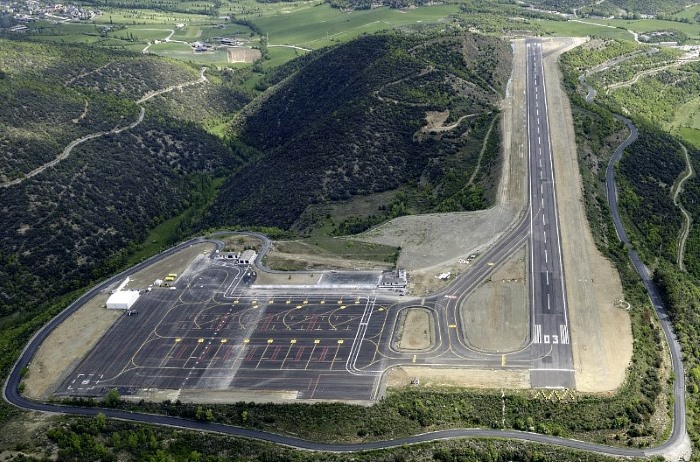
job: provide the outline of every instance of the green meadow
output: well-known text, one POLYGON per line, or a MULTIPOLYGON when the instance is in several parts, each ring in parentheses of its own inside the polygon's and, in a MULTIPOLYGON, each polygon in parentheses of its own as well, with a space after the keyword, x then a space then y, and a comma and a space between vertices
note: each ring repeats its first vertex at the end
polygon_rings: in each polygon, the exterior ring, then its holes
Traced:
POLYGON ((406 10, 393 9, 384 7, 371 10, 357 10, 347 13, 323 4, 291 12, 272 15, 255 20, 256 24, 268 35, 270 44, 286 44, 315 49, 339 41, 347 41, 359 35, 397 27, 412 26, 423 24, 432 24, 446 21, 448 16, 458 13, 459 9, 457 5, 432 6, 406 10))
MULTIPOLYGON (((214 52, 196 53, 184 42, 206 41, 216 37, 240 38, 255 46, 261 38, 256 32, 266 35, 269 46, 269 59, 262 63, 263 69, 272 68, 302 54, 304 50, 283 47, 293 46, 305 49, 315 49, 352 39, 360 35, 395 28, 410 28, 451 23, 462 15, 458 4, 419 7, 410 9, 396 9, 384 7, 368 10, 357 10, 346 13, 321 1, 305 1, 278 3, 264 3, 248 0, 222 2, 216 14, 205 14, 209 5, 196 2, 175 2, 164 4, 158 0, 123 0, 121 8, 108 7, 93 21, 81 23, 56 23, 45 21, 31 25, 38 40, 72 43, 90 43, 104 46, 121 47, 134 51, 143 51, 148 45, 148 52, 182 60, 209 65, 228 65, 227 51, 223 49, 214 52), (226 20, 226 15, 255 23, 255 32, 245 25, 226 20), (111 25, 114 29, 105 33, 100 30, 111 25)), ((632 39, 633 35, 627 29, 640 33, 668 29, 676 29, 686 34, 690 39, 700 40, 700 29, 697 25, 665 20, 614 20, 604 19, 573 21, 553 21, 542 19, 530 19, 527 24, 546 35, 567 36, 592 36, 608 39, 632 39)), ((674 17, 693 19, 700 6, 696 5, 677 13, 674 17)))

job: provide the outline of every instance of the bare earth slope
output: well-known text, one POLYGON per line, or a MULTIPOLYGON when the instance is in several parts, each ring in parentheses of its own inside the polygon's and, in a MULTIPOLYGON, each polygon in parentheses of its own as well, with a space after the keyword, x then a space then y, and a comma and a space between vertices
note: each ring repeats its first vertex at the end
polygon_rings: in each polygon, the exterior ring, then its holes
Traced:
POLYGON ((576 373, 576 388, 583 392, 601 392, 614 390, 622 384, 632 353, 632 338, 630 320, 627 312, 614 306, 623 296, 619 275, 612 265, 596 248, 587 221, 581 193, 582 183, 578 168, 573 121, 568 99, 558 83, 561 79, 557 64, 558 56, 567 49, 576 45, 571 39, 560 39, 545 43, 545 52, 553 51, 544 61, 549 121, 551 128, 555 168, 555 176, 564 260, 564 268, 576 373))
MULTIPOLYGON (((398 265, 410 269, 415 280, 423 279, 434 280, 433 275, 446 271, 457 272, 461 269, 457 262, 459 258, 485 249, 501 236, 524 208, 527 188, 524 158, 524 87, 524 46, 514 46, 512 74, 508 84, 506 97, 502 102, 503 163, 495 206, 489 209, 475 212, 426 214, 399 217, 356 237, 358 240, 402 247, 398 265)), ((425 288, 433 289, 437 287, 421 287, 421 294, 425 288)))

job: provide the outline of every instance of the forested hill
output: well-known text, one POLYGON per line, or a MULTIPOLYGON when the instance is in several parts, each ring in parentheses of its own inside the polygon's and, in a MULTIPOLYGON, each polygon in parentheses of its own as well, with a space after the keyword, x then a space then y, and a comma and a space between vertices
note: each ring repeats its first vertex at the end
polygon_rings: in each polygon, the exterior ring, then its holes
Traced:
POLYGON ((658 15, 678 12, 682 10, 692 2, 687 2, 683 0, 607 0, 608 3, 631 13, 639 13, 653 15, 658 15))
POLYGON ((486 206, 488 201, 482 192, 492 186, 498 155, 491 150, 487 165, 478 167, 486 136, 496 117, 500 100, 510 73, 511 57, 509 44, 497 39, 478 36, 415 38, 393 35, 367 36, 316 55, 280 84, 265 101, 253 107, 233 132, 239 140, 262 153, 259 159, 229 179, 213 207, 209 223, 216 225, 233 224, 290 227, 310 204, 325 203, 393 189, 418 180, 429 190, 431 203, 454 210, 472 209, 486 206), (450 116, 443 123, 455 127, 441 132, 425 130, 427 114, 448 111, 450 116), (445 184, 456 175, 459 186, 445 184), (463 190, 472 178, 470 190, 463 190))
MULTIPOLYGON (((139 105, 135 101, 150 92, 185 82, 199 81, 200 69, 184 64, 141 54, 83 46, 42 44, 0 40, 0 184, 0 298, 0 318, 10 314, 29 316, 47 300, 112 272, 125 262, 127 248, 142 242, 150 228, 184 210, 194 202, 202 200, 217 173, 224 174, 240 164, 227 146, 194 123, 172 117, 179 110, 177 104, 158 104, 167 94, 139 105), (65 159, 27 178, 23 178, 56 158, 73 141, 97 133, 109 132, 115 129, 124 129, 90 139, 76 146, 65 159), (145 118, 138 124, 141 107, 145 109, 145 118)), ((202 116, 240 109, 248 100, 245 96, 220 84, 205 82, 199 87, 214 88, 228 107, 206 104, 204 93, 183 91, 202 116)), ((210 71, 210 79, 216 79, 215 71, 210 71)))

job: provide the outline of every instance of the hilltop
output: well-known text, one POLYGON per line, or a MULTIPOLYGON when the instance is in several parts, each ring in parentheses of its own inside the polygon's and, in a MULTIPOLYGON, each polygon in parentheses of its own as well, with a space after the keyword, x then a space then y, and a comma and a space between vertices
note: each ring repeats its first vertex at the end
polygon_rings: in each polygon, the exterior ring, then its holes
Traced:
POLYGON ((294 225, 307 208, 347 200, 357 196, 396 190, 410 184, 421 189, 421 201, 390 200, 386 205, 415 211, 442 210, 471 210, 488 206, 497 174, 499 151, 498 108, 510 71, 510 46, 501 40, 480 36, 415 38, 393 35, 368 36, 306 57, 302 67, 288 66, 286 75, 278 75, 271 83, 279 81, 266 98, 248 108, 232 129, 232 137, 259 153, 258 159, 228 179, 212 208, 208 221, 215 225, 255 225, 288 228, 294 225))

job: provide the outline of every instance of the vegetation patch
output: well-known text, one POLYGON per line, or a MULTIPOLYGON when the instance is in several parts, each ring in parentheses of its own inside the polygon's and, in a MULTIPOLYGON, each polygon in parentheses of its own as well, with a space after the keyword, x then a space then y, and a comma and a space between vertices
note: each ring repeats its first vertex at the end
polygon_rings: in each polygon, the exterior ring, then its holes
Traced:
POLYGON ((500 148, 498 130, 492 127, 509 72, 510 51, 504 42, 471 35, 460 38, 436 37, 430 39, 397 35, 379 35, 361 38, 354 42, 303 58, 300 69, 288 66, 286 79, 262 102, 251 106, 230 134, 261 153, 261 157, 230 178, 212 208, 211 224, 252 224, 289 228, 313 204, 324 204, 394 189, 408 183, 421 183, 418 194, 425 200, 421 207, 416 199, 414 208, 397 197, 395 207, 374 217, 360 217, 358 226, 350 221, 338 224, 338 234, 359 232, 394 215, 437 208, 442 211, 475 210, 490 204, 489 193, 496 182, 500 148), (464 114, 477 114, 453 131, 422 137, 415 136, 425 123, 425 111, 450 109, 456 118, 464 114), (264 205, 271 202, 276 204, 274 210, 264 205), (244 178, 256 178, 254 183, 244 178))

